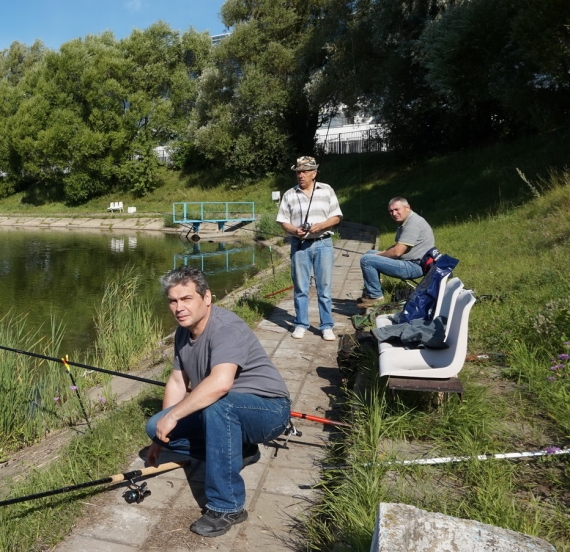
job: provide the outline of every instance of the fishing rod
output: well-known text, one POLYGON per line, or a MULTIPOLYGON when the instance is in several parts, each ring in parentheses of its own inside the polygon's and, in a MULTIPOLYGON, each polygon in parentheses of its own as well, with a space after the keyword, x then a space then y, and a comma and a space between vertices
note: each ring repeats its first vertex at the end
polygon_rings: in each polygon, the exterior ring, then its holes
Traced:
POLYGON ((190 460, 184 461, 170 462, 154 467, 150 467, 123 473, 117 474, 104 478, 78 484, 66 486, 61 488, 20 497, 0 501, 0 507, 27 501, 69 492, 98 485, 119 483, 125 481, 129 481, 129 488, 122 494, 125 501, 130 504, 135 502, 139 503, 152 493, 146 487, 146 482, 138 485, 132 481, 136 478, 153 475, 180 468, 186 465, 190 460))
POLYGON ((273 296, 277 295, 286 291, 288 291, 294 288, 294 286, 292 285, 274 292, 263 296, 265 298, 269 298, 273 296))
POLYGON ((76 367, 108 374, 151 384, 158 385, 165 387, 166 383, 153 380, 125 373, 113 371, 97 367, 71 361, 48 356, 41 354, 17 349, 0 345, 0 349, 41 359, 76 367))
MULTIPOLYGON (((449 457, 424 458, 408 460, 395 461, 361 464, 366 467, 374 465, 438 465, 463 462, 473 460, 477 460, 481 461, 497 459, 512 459, 531 458, 556 455, 570 454, 570 449, 560 449, 557 447, 547 447, 546 449, 538 451, 515 452, 509 453, 500 453, 489 455, 449 457)), ((334 466, 324 465, 323 470, 338 470, 347 469, 353 466, 344 463, 344 465, 334 466)))
POLYGON ((350 424, 319 417, 301 413, 291 411, 291 415, 292 417, 304 419, 320 423, 327 425, 331 425, 340 427, 353 428, 350 424))
MULTIPOLYGON (((273 233, 264 231, 262 232, 258 230, 242 227, 238 229, 241 230, 246 231, 254 233, 267 235, 273 237, 285 238, 289 235, 277 234, 273 233)), ((343 256, 348 257, 350 252, 351 253, 362 255, 366 253, 341 247, 332 245, 332 247, 343 252, 343 256)), ((197 236, 197 234, 194 235, 197 236)))
MULTIPOLYGON (((124 373, 73 362, 66 359, 61 359, 37 353, 21 350, 0 345, 0 349, 20 354, 54 362, 61 363, 65 365, 73 366, 95 371, 101 372, 119 377, 131 379, 154 385, 165 387, 166 383, 124 373)), ((345 423, 297 412, 291 411, 291 416, 308 420, 324 424, 346 427, 352 427, 345 423)))

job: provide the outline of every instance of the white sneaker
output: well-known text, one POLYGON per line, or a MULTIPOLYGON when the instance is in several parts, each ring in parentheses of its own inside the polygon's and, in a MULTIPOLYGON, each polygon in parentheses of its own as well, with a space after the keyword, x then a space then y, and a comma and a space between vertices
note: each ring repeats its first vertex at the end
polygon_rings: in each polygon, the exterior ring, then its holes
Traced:
POLYGON ((326 328, 328 329, 324 329, 322 333, 322 338, 327 341, 334 341, 336 338, 331 328, 326 328))
POLYGON ((298 339, 302 339, 304 336, 306 330, 303 327, 297 326, 291 335, 292 338, 298 339))

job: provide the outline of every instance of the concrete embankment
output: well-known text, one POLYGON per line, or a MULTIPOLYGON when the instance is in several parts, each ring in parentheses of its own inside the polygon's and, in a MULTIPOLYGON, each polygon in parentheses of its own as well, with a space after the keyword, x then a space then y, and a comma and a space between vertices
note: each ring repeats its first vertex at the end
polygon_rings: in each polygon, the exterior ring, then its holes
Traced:
POLYGON ((165 228, 163 218, 151 217, 131 217, 129 218, 121 216, 99 217, 75 217, 53 216, 46 217, 30 216, 8 216, 0 215, 0 229, 19 228, 38 228, 54 230, 92 230, 92 229, 109 231, 118 230, 154 231, 171 232, 178 232, 179 228, 165 228))
MULTIPOLYGON (((28 229, 36 231, 40 229, 54 231, 73 231, 90 232, 94 231, 131 233, 142 232, 157 232, 179 234, 183 237, 190 238, 194 233, 191 228, 180 225, 173 227, 165 226, 163 217, 153 216, 146 217, 118 214, 104 217, 90 216, 75 217, 65 216, 16 216, 0 215, 0 231, 18 230, 19 231, 28 229)), ((222 231, 218 229, 217 224, 211 223, 201 223, 200 239, 218 239, 222 237, 226 239, 243 234, 252 237, 251 231, 242 231, 238 228, 229 225, 222 231)), ((243 227, 252 229, 254 225, 250 224, 243 227)))

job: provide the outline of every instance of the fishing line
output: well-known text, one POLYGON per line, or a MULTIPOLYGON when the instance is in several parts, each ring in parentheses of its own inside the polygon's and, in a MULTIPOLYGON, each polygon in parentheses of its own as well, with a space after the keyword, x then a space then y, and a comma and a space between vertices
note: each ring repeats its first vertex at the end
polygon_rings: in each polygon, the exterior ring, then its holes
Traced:
MULTIPOLYGON (((262 235, 266 235, 268 236, 282 238, 284 239, 290 236, 289 235, 277 234, 263 231, 263 232, 256 229, 251 229, 243 227, 238 230, 246 231, 262 235)), ((352 253, 360 255, 363 255, 367 252, 362 252, 341 247, 332 245, 332 248, 340 251, 348 253, 352 253)), ((348 255, 342 255, 347 257, 348 255)))
MULTIPOLYGON (((166 383, 119 372, 104 369, 80 363, 75 363, 71 361, 48 356, 40 354, 12 348, 0 345, 0 349, 24 355, 64 364, 101 372, 116 376, 135 380, 154 385, 165 387, 166 383)), ((291 411, 291 417, 295 417, 330 425, 342 427, 351 427, 349 424, 293 411, 291 411)))

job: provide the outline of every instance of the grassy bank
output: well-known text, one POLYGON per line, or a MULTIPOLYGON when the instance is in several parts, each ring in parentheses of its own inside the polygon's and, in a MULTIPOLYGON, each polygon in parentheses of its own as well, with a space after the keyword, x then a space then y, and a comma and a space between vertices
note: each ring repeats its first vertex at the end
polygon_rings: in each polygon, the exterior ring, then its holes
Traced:
MULTIPOLYGON (((93 429, 80 438, 76 438, 70 445, 60 452, 59 459, 45 468, 31 472, 22 483, 14 485, 9 497, 19 497, 108 477, 125 469, 143 445, 147 444, 148 438, 144 430, 146 420, 160 408, 161 400, 157 394, 148 394, 113 411, 93 429)), ((80 513, 86 498, 101 491, 101 487, 94 487, 0 508, 0 551, 5 552, 38 551, 52 549, 71 529, 80 513)))
MULTIPOLYGON (((473 461, 442 466, 393 466, 385 461, 422 457, 467 456, 570 447, 570 286, 567 275, 570 270, 570 173, 562 170, 543 181, 530 182, 529 199, 509 208, 505 205, 493 212, 443 224, 436 229, 437 246, 461 260, 455 272, 478 297, 470 319, 469 354, 484 355, 482 361, 467 363, 460 376, 467 390, 462 404, 454 397, 440 406, 429 403, 429 394, 401 394, 397 402, 388 402, 383 382, 378 379, 376 353, 368 351, 354 363, 364 370, 366 380, 355 393, 350 387, 345 390, 357 430, 348 432, 342 443, 331 450, 328 462, 333 469, 323 471, 321 499, 304 525, 310 550, 369 550, 378 502, 402 502, 431 511, 471 519, 545 538, 561 551, 570 550, 570 459, 566 456, 548 456, 530 461, 473 461)), ((381 236, 388 241, 391 233, 381 236)))

